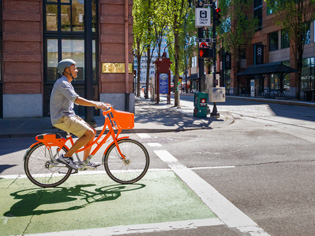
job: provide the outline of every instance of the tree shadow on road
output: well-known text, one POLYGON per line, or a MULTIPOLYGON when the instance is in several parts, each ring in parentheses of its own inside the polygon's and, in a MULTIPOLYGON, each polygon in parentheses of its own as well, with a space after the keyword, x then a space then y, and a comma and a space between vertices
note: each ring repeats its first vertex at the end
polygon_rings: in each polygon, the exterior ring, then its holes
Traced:
MULTIPOLYGON (((146 124, 146 123, 159 125, 161 127, 171 128, 175 131, 181 131, 185 129, 194 129, 207 128, 211 129, 210 125, 215 121, 220 121, 217 119, 208 117, 204 118, 193 117, 193 110, 190 114, 179 111, 177 107, 166 107, 162 105, 156 104, 148 104, 144 102, 138 101, 136 105, 142 109, 138 109, 135 118, 135 122, 138 124, 146 124)), ((150 127, 141 127, 144 128, 150 129, 150 127)))
POLYGON ((22 190, 9 194, 16 199, 22 199, 10 207, 10 210, 4 213, 3 216, 8 217, 17 217, 48 214, 65 211, 77 210, 85 207, 95 202, 108 201, 114 200, 120 197, 122 192, 135 191, 144 188, 145 184, 140 184, 124 185, 118 184, 100 187, 92 190, 90 188, 96 186, 93 184, 88 184, 84 185, 79 185, 69 188, 61 187, 46 189, 33 188, 31 189, 22 190), (78 204, 72 204, 72 206, 57 209, 53 207, 51 209, 45 210, 35 209, 45 205, 51 205, 59 203, 68 203, 78 201, 78 204))

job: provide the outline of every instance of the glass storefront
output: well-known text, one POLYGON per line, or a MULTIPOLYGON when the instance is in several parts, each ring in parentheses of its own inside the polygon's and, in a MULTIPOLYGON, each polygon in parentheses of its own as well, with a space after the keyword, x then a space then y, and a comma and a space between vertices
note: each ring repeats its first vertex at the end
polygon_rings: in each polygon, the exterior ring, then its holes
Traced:
MULTIPOLYGON (((276 91, 280 90, 280 78, 275 74, 271 74, 270 77, 270 91, 276 91)), ((287 74, 284 76, 283 83, 283 87, 284 91, 289 91, 290 89, 290 76, 291 75, 287 74)), ((288 61, 283 61, 282 64, 286 66, 290 67, 290 62, 288 61)))
POLYGON ((315 70, 315 57, 310 57, 312 58, 307 58, 303 59, 303 64, 301 82, 301 91, 305 91, 314 90, 315 70))
MULTIPOLYGON (((49 97, 54 83, 59 77, 57 67, 59 60, 70 58, 76 61, 78 70, 78 76, 76 80, 72 82, 75 89, 80 96, 85 96, 85 49, 84 14, 84 0, 45 0, 43 5, 45 19, 44 20, 44 36, 45 40, 44 51, 45 55, 44 66, 44 79, 45 83, 44 94, 45 99, 44 110, 44 115, 49 115, 49 97)), ((97 47, 97 34, 96 21, 97 17, 96 12, 97 0, 92 0, 92 57, 94 93, 97 99, 98 93, 97 68, 97 47)))

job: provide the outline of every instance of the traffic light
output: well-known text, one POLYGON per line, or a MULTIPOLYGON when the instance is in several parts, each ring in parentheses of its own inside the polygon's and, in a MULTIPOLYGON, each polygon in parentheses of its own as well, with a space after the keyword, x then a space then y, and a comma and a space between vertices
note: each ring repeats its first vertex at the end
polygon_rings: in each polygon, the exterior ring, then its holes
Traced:
POLYGON ((221 23, 221 10, 220 8, 216 8, 215 10, 214 8, 214 18, 213 16, 215 26, 219 26, 221 23))
POLYGON ((210 56, 210 49, 208 45, 206 44, 208 43, 203 42, 201 44, 200 42, 199 49, 199 57, 202 58, 209 58, 210 56))

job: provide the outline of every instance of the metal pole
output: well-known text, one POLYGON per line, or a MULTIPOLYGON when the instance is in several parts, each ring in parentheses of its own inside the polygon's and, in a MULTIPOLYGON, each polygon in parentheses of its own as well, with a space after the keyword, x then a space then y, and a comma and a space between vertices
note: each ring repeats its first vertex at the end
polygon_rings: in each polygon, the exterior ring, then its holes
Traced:
MULTIPOLYGON (((198 59, 199 75, 199 92, 203 92, 204 90, 204 58, 199 57, 199 56, 198 54, 198 59)), ((203 30, 202 28, 198 28, 198 38, 203 38, 203 30)))
MULTIPOLYGON (((215 39, 213 43, 213 60, 214 70, 213 74, 214 74, 213 80, 213 85, 215 85, 216 75, 216 29, 215 16, 214 12, 215 10, 215 6, 213 3, 211 7, 212 7, 213 25, 212 29, 213 33, 213 38, 215 39)), ((216 103, 214 101, 214 106, 211 115, 211 117, 215 117, 218 118, 220 117, 220 115, 217 111, 216 103)))
MULTIPOLYGON (((94 98, 93 85, 93 79, 92 58, 92 5, 91 1, 85 1, 85 55, 85 95, 88 100, 93 100, 94 98)), ((93 117, 94 108, 92 107, 86 107, 85 114, 85 120, 90 124, 93 126, 96 126, 96 123, 93 117)))

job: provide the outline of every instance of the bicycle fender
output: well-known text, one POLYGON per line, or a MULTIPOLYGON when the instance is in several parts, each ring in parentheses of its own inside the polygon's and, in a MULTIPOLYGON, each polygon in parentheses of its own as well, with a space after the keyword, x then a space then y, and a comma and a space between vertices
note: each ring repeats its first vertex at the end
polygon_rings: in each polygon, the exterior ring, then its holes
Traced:
POLYGON ((25 160, 25 158, 30 149, 36 145, 40 143, 41 142, 36 142, 32 144, 26 151, 23 157, 24 162, 25 160))
POLYGON ((39 141, 35 143, 30 146, 29 149, 30 149, 39 143, 41 143, 39 141))

